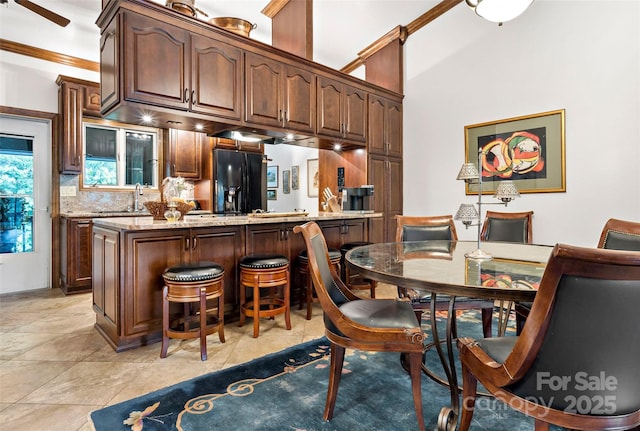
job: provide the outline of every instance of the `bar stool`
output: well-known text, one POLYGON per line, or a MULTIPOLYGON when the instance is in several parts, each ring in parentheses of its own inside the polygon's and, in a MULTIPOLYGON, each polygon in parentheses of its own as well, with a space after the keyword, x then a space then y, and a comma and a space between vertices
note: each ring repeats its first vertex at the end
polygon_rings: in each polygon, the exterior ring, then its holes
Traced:
POLYGON ((242 257, 239 261, 240 273, 240 319, 239 326, 243 326, 246 316, 253 317, 253 337, 257 338, 259 334, 259 319, 263 317, 271 317, 281 314, 285 315, 286 330, 291 330, 290 313, 290 282, 289 261, 286 256, 274 254, 257 254, 242 257), (246 301, 246 287, 253 287, 253 297, 251 301, 246 301), (282 285, 283 293, 282 297, 276 296, 276 288, 282 285), (269 288, 270 292, 268 296, 261 297, 260 290, 269 288))
POLYGON ((345 256, 347 252, 357 247, 372 244, 369 242, 352 242, 343 244, 340 248, 341 255, 342 279, 347 287, 351 290, 370 290, 370 298, 375 298, 375 290, 378 283, 374 280, 364 278, 359 274, 351 274, 345 260, 345 256))
MULTIPOLYGON (((307 308, 306 321, 311 319, 312 310, 311 305, 314 299, 313 290, 313 283, 308 270, 308 259, 307 250, 302 250, 298 256, 299 272, 305 281, 306 287, 302 292, 299 305, 299 309, 302 309, 303 303, 306 299, 306 306, 307 308)), ((336 270, 337 274, 341 274, 341 264, 342 256, 340 250, 331 248, 328 250, 330 261, 336 270)))
POLYGON ((224 333, 224 268, 220 265, 213 262, 202 261, 186 265, 178 265, 167 268, 162 274, 165 284, 163 288, 163 295, 162 344, 160 358, 166 358, 169 338, 187 339, 200 338, 201 361, 205 361, 207 357, 206 336, 218 332, 221 344, 225 342, 224 333), (183 324, 182 330, 170 328, 170 322, 169 307, 171 302, 184 303, 184 316, 178 320, 183 324), (199 325, 195 328, 190 328, 191 317, 190 312, 190 303, 199 302, 199 325), (217 315, 208 322, 207 300, 217 299, 217 315))

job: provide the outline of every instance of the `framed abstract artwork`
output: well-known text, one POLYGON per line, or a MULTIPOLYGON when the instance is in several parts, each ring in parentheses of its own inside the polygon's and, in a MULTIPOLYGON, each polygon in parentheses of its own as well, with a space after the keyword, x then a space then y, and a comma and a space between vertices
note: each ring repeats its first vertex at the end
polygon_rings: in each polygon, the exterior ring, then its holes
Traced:
POLYGON ((319 164, 318 159, 308 159, 307 162, 307 179, 308 197, 318 197, 319 181, 319 164))
MULTIPOLYGON (((566 192, 565 163, 565 110, 557 110, 542 113, 465 126, 465 162, 482 165, 483 194, 493 194, 501 180, 513 180, 520 193, 566 192)), ((466 183, 466 195, 477 194, 478 183, 466 183)))

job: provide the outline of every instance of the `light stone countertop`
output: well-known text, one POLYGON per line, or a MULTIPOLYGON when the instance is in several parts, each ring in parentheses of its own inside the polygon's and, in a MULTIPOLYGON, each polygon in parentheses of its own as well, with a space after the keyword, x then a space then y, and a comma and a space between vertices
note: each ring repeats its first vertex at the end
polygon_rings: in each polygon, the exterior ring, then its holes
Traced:
MULTIPOLYGON (((120 230, 152 230, 209 227, 257 224, 284 223, 304 223, 308 221, 329 220, 338 220, 382 217, 382 213, 350 213, 325 213, 311 214, 304 216, 285 216, 279 217, 275 215, 267 217, 237 216, 216 216, 209 214, 193 215, 187 214, 186 218, 175 222, 169 222, 162 220, 154 220, 150 215, 144 216, 126 217, 118 216, 93 219, 93 225, 120 230)), ((74 213, 74 217, 81 217, 81 216, 74 213)))

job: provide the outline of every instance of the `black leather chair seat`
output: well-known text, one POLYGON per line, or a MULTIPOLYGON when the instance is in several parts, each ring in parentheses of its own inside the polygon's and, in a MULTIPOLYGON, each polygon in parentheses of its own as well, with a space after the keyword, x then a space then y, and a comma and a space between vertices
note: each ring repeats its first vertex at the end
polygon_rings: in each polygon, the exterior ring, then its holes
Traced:
POLYGON ((165 280, 176 282, 188 282, 212 280, 224 275, 224 268, 220 265, 213 262, 202 261, 186 265, 177 265, 167 268, 162 275, 165 280))
MULTIPOLYGON (((348 318, 360 324, 371 327, 382 328, 416 328, 420 327, 412 307, 408 302, 400 301, 392 299, 364 299, 362 300, 355 300, 346 302, 339 306, 340 311, 348 318)), ((324 321, 327 329, 333 333, 341 336, 342 334, 325 315, 324 321)))
POLYGON ((271 254, 256 254, 242 257, 239 261, 239 265, 241 268, 256 269, 270 269, 282 267, 287 265, 289 261, 287 257, 283 255, 271 254))

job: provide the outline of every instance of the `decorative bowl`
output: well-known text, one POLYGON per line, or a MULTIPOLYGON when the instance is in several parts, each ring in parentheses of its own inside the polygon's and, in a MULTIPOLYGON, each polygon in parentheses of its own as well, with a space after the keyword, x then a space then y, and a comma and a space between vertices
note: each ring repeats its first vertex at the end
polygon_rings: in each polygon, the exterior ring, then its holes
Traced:
MULTIPOLYGON (((154 220, 166 220, 164 214, 169 207, 168 203, 165 201, 147 201, 143 203, 152 215, 154 220)), ((180 219, 183 219, 185 214, 194 208, 194 205, 184 202, 176 202, 176 209, 180 214, 180 219)))

